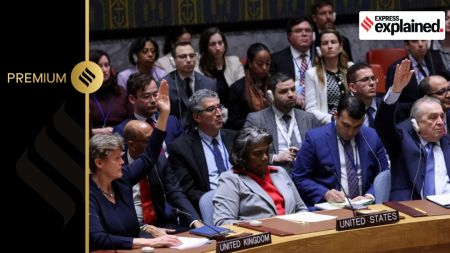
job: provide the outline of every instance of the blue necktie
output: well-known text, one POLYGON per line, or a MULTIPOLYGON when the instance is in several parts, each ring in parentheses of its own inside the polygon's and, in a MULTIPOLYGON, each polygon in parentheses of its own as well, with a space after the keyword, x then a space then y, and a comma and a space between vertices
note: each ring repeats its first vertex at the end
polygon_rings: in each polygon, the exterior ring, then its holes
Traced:
POLYGON ((369 127, 374 128, 374 115, 375 109, 371 107, 369 107, 367 108, 367 112, 369 127))
POLYGON ((434 158, 433 147, 436 143, 429 142, 426 146, 428 151, 426 165, 425 179, 424 182, 423 193, 424 197, 431 195, 435 195, 435 172, 434 174, 435 166, 435 162, 434 158))
POLYGON ((359 192, 359 184, 358 180, 355 166, 354 162, 353 149, 351 145, 350 141, 343 141, 344 151, 345 155, 347 178, 349 193, 348 193, 350 198, 354 198, 360 195, 359 192))
POLYGON ((213 153, 216 164, 218 171, 219 174, 226 171, 226 169, 223 158, 218 146, 218 142, 215 138, 212 140, 213 148, 213 153))

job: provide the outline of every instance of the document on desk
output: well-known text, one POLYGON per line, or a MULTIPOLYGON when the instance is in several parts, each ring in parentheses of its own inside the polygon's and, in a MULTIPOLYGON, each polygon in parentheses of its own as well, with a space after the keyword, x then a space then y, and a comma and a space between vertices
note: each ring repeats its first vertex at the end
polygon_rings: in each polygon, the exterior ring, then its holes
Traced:
MULTIPOLYGON (((336 202, 330 203, 326 202, 320 203, 314 205, 317 209, 322 210, 332 210, 341 209, 348 205, 348 201, 346 200, 343 202, 336 202)), ((368 205, 374 202, 372 201, 374 200, 365 198, 360 200, 350 202, 354 205, 368 205)))
POLYGON ((203 238, 185 237, 177 237, 181 242, 182 244, 178 246, 170 247, 171 248, 182 250, 191 248, 198 247, 204 245, 210 241, 208 238, 203 238))
POLYGON ((439 195, 433 195, 427 196, 427 199, 441 206, 446 208, 450 208, 450 194, 443 194, 439 195))
POLYGON ((330 220, 336 218, 336 216, 326 215, 309 212, 298 212, 300 213, 288 214, 290 215, 277 216, 277 218, 296 222, 316 222, 330 220))

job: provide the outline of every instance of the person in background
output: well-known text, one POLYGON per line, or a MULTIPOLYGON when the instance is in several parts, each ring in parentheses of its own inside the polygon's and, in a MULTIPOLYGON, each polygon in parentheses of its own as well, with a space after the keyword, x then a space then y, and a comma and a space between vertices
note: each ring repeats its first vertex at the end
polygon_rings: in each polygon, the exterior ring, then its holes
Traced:
POLYGON ((223 105, 228 108, 229 87, 238 80, 244 77, 244 69, 238 57, 236 56, 228 56, 226 55, 228 47, 227 41, 225 35, 216 27, 213 27, 206 29, 202 32, 199 43, 200 60, 199 69, 200 67, 200 72, 209 77, 216 80, 217 86, 217 91, 220 100, 223 105))
POLYGON ((304 140, 306 132, 310 129, 320 126, 320 123, 313 114, 295 108, 297 94, 295 90, 295 85, 293 79, 283 73, 273 73, 269 84, 269 88, 274 95, 274 100, 272 106, 266 108, 260 111, 249 113, 243 127, 254 126, 265 129, 272 135, 273 141, 270 146, 269 155, 270 153, 269 164, 278 165, 282 166, 290 172, 291 167, 295 159, 297 152, 301 147, 302 140, 304 140))
POLYGON ((268 166, 269 160, 269 146, 272 141, 272 136, 262 129, 255 127, 248 127, 239 131, 234 141, 230 160, 233 165, 233 169, 224 173, 219 177, 218 188, 213 198, 214 212, 214 221, 215 225, 231 224, 240 221, 266 218, 278 215, 290 214, 307 210, 306 206, 300 196, 287 172, 283 168, 268 166))
POLYGON ((270 72, 272 73, 281 72, 286 74, 292 78, 295 82, 297 97, 296 106, 299 108, 304 108, 304 86, 306 70, 312 67, 314 57, 313 42, 313 24, 309 19, 301 17, 288 20, 287 28, 286 28, 288 43, 289 41, 290 46, 282 50, 271 55, 271 63, 270 72))
POLYGON ((93 134, 111 134, 114 126, 132 114, 132 108, 127 99, 127 93, 125 89, 118 85, 116 76, 112 71, 109 55, 105 51, 99 50, 90 50, 90 61, 97 63, 102 70, 104 80, 102 85, 99 90, 94 93, 90 94, 89 105, 90 119, 93 134))
POLYGON ((158 82, 166 73, 163 69, 154 65, 159 56, 159 49, 158 45, 154 40, 147 36, 143 37, 138 37, 131 43, 128 54, 129 62, 135 66, 122 71, 118 75, 118 84, 125 88, 130 75, 136 73, 145 73, 149 74, 158 82))
POLYGON ((269 95, 267 93, 270 75, 269 68, 270 70, 271 60, 270 51, 267 46, 261 43, 255 43, 250 45, 247 51, 247 62, 245 66, 245 77, 240 79, 230 87, 229 100, 228 98, 229 107, 228 120, 225 127, 236 130, 241 129, 249 112, 256 112, 270 106, 271 102, 269 95))
POLYGON ((373 183, 376 176, 382 171, 388 169, 388 161, 384 146, 374 129, 363 126, 365 115, 365 104, 359 98, 352 96, 345 96, 340 102, 334 116, 335 121, 321 127, 308 131, 301 148, 297 155, 292 174, 292 178, 300 194, 309 208, 313 210, 315 204, 323 202, 342 202, 346 200, 345 192, 352 201, 357 201, 361 200, 373 202, 377 196, 375 196, 373 183))
MULTIPOLYGON (((334 8, 333 4, 329 1, 325 0, 316 0, 311 6, 311 11, 312 15, 311 17, 314 22, 317 29, 315 32, 317 37, 323 30, 328 29, 335 29, 334 23, 336 18, 336 13, 334 12, 334 8)), ((343 49, 346 53, 348 57, 349 61, 353 61, 350 43, 349 39, 342 35, 342 43, 343 49)), ((315 47, 320 46, 319 41, 315 41, 315 47)))
POLYGON ((348 89, 346 81, 346 76, 348 68, 353 64, 348 61, 348 57, 346 53, 343 49, 342 38, 340 34, 335 30, 326 29, 322 31, 317 39, 321 43, 314 60, 314 67, 307 70, 305 80, 305 110, 314 114, 319 121, 323 124, 331 122, 332 116, 336 111, 338 105, 341 99, 348 93, 348 89))
POLYGON ((442 67, 438 73, 440 75, 444 75, 445 72, 448 75, 450 75, 450 8, 445 11, 445 39, 443 40, 435 40, 431 42, 430 52, 431 50, 432 54, 438 54, 441 59, 442 64, 441 67, 442 67))
MULTIPOLYGON (((192 44, 192 36, 190 31, 186 27, 182 26, 180 27, 174 27, 169 30, 165 37, 165 42, 163 50, 164 56, 159 58, 156 62, 155 65, 164 69, 167 74, 175 70, 176 68, 175 60, 171 53, 174 47, 178 43, 185 43, 192 44)), ((199 71, 198 66, 198 62, 195 67, 195 71, 199 71)))
POLYGON ((160 97, 158 104, 161 113, 155 129, 149 139, 143 154, 131 165, 123 166, 124 162, 122 159, 123 141, 119 135, 103 134, 94 135, 90 140, 89 147, 89 163, 91 174, 89 181, 89 226, 90 250, 107 249, 128 249, 149 246, 154 247, 175 246, 181 243, 176 236, 166 235, 151 239, 140 237, 140 229, 133 201, 132 186, 139 182, 153 167, 159 155, 165 135, 165 130, 170 110, 167 82, 162 82, 159 91, 160 97))

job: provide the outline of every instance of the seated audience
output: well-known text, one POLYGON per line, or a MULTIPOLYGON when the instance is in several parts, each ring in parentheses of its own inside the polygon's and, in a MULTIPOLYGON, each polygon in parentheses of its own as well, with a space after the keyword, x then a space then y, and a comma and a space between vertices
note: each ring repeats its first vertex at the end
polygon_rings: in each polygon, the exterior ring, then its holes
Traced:
POLYGON ((314 114, 319 121, 323 124, 331 122, 333 113, 335 113, 340 100, 348 93, 348 89, 346 81, 347 68, 353 64, 348 61, 348 57, 342 47, 342 37, 337 31, 327 29, 322 31, 318 39, 320 43, 320 48, 317 53, 314 60, 314 67, 306 71, 305 84, 305 110, 314 114))
POLYGON ((410 69, 410 61, 406 58, 396 68, 393 85, 386 95, 384 102, 380 106, 375 122, 375 127, 385 145, 392 164, 391 175, 391 190, 390 199, 398 201, 402 200, 425 199, 427 195, 444 194, 450 194, 449 178, 450 172, 450 136, 446 134, 446 129, 444 125, 444 113, 440 101, 433 97, 425 96, 417 100, 412 106, 410 118, 396 125, 396 112, 402 91, 410 84, 411 76, 414 76, 414 71, 410 69))
POLYGON ((199 67, 203 74, 211 78, 216 80, 217 86, 217 91, 220 100, 223 105, 228 108, 229 87, 238 80, 244 77, 244 69, 238 57, 236 56, 226 56, 228 45, 225 35, 216 27, 211 27, 203 31, 199 43, 199 50, 201 55, 199 67))
POLYGON ((158 82, 166 73, 163 69, 154 65, 159 56, 159 49, 158 45, 154 40, 149 37, 139 37, 134 40, 130 46, 128 54, 128 58, 130 63, 135 66, 122 71, 118 75, 118 84, 126 89, 127 81, 131 74, 138 73, 145 73, 149 74, 158 82))
POLYGON ((89 104, 90 120, 93 134, 111 134, 113 130, 113 127, 132 114, 132 108, 127 99, 127 93, 125 89, 118 85, 116 75, 112 72, 112 68, 110 64, 110 59, 107 53, 101 50, 90 50, 90 61, 97 63, 102 70, 103 76, 103 83, 99 90, 94 93, 90 94, 89 104))
POLYGON ((229 112, 226 127, 237 130, 241 129, 249 112, 255 112, 263 109, 269 106, 271 103, 270 99, 267 93, 270 74, 269 72, 271 61, 270 52, 266 45, 259 43, 254 43, 247 49, 247 62, 245 66, 245 77, 240 79, 230 87, 228 103, 229 103, 229 112))
POLYGON ((249 127, 241 130, 237 135, 234 141, 230 160, 233 165, 232 170, 224 173, 220 176, 217 190, 213 199, 214 209, 214 221, 215 225, 231 224, 241 220, 248 220, 266 218, 278 215, 290 214, 301 211, 306 211, 307 209, 287 172, 283 168, 268 166, 269 160, 269 146, 272 141, 272 136, 263 130, 255 127, 249 127))
MULTIPOLYGON (((165 135, 164 129, 166 128, 167 120, 170 110, 170 106, 167 83, 163 82, 160 88, 160 97, 158 104, 161 114, 154 130, 142 155, 132 164, 123 167, 124 160, 122 160, 123 140, 119 135, 108 135, 102 134, 94 135, 90 140, 90 148, 89 152, 91 175, 89 182, 90 205, 89 210, 90 217, 89 222, 90 250, 107 249, 128 249, 149 246, 154 247, 175 246, 181 243, 176 236, 166 235, 151 239, 140 237, 140 229, 133 201, 132 186, 139 182, 153 167, 159 155, 165 135)), ((146 231, 146 226, 141 228, 146 231)))
POLYGON ((294 80, 283 73, 274 73, 271 77, 269 84, 269 88, 272 92, 274 96, 274 100, 272 105, 260 111, 248 114, 244 127, 253 126, 265 129, 272 135, 273 141, 270 146, 269 154, 269 164, 279 165, 285 167, 289 172, 295 160, 297 152, 301 147, 301 144, 305 137, 305 133, 310 129, 320 126, 320 123, 313 114, 295 108, 297 95, 294 80))
POLYGON ((334 117, 335 121, 319 128, 312 129, 306 134, 305 139, 299 152, 293 170, 292 177, 300 194, 310 209, 316 204, 323 202, 340 202, 345 201, 345 192, 352 201, 367 199, 376 200, 373 183, 376 176, 382 171, 388 169, 388 160, 383 144, 374 129, 363 126, 365 111, 365 105, 359 98, 352 96, 346 96, 340 102, 334 117))

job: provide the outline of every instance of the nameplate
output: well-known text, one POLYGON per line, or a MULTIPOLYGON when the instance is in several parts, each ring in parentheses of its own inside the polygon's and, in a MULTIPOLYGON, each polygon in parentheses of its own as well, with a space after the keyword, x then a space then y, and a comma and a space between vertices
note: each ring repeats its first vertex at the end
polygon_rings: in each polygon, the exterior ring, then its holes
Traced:
POLYGON ((271 234, 272 233, 268 232, 266 233, 258 234, 234 239, 221 241, 216 243, 216 252, 232 252, 249 248, 251 248, 271 243, 271 234))
POLYGON ((339 231, 354 229, 368 227, 376 226, 395 223, 399 221, 400 217, 398 211, 392 211, 388 212, 383 212, 366 215, 354 217, 343 219, 337 219, 336 224, 336 230, 339 231))

